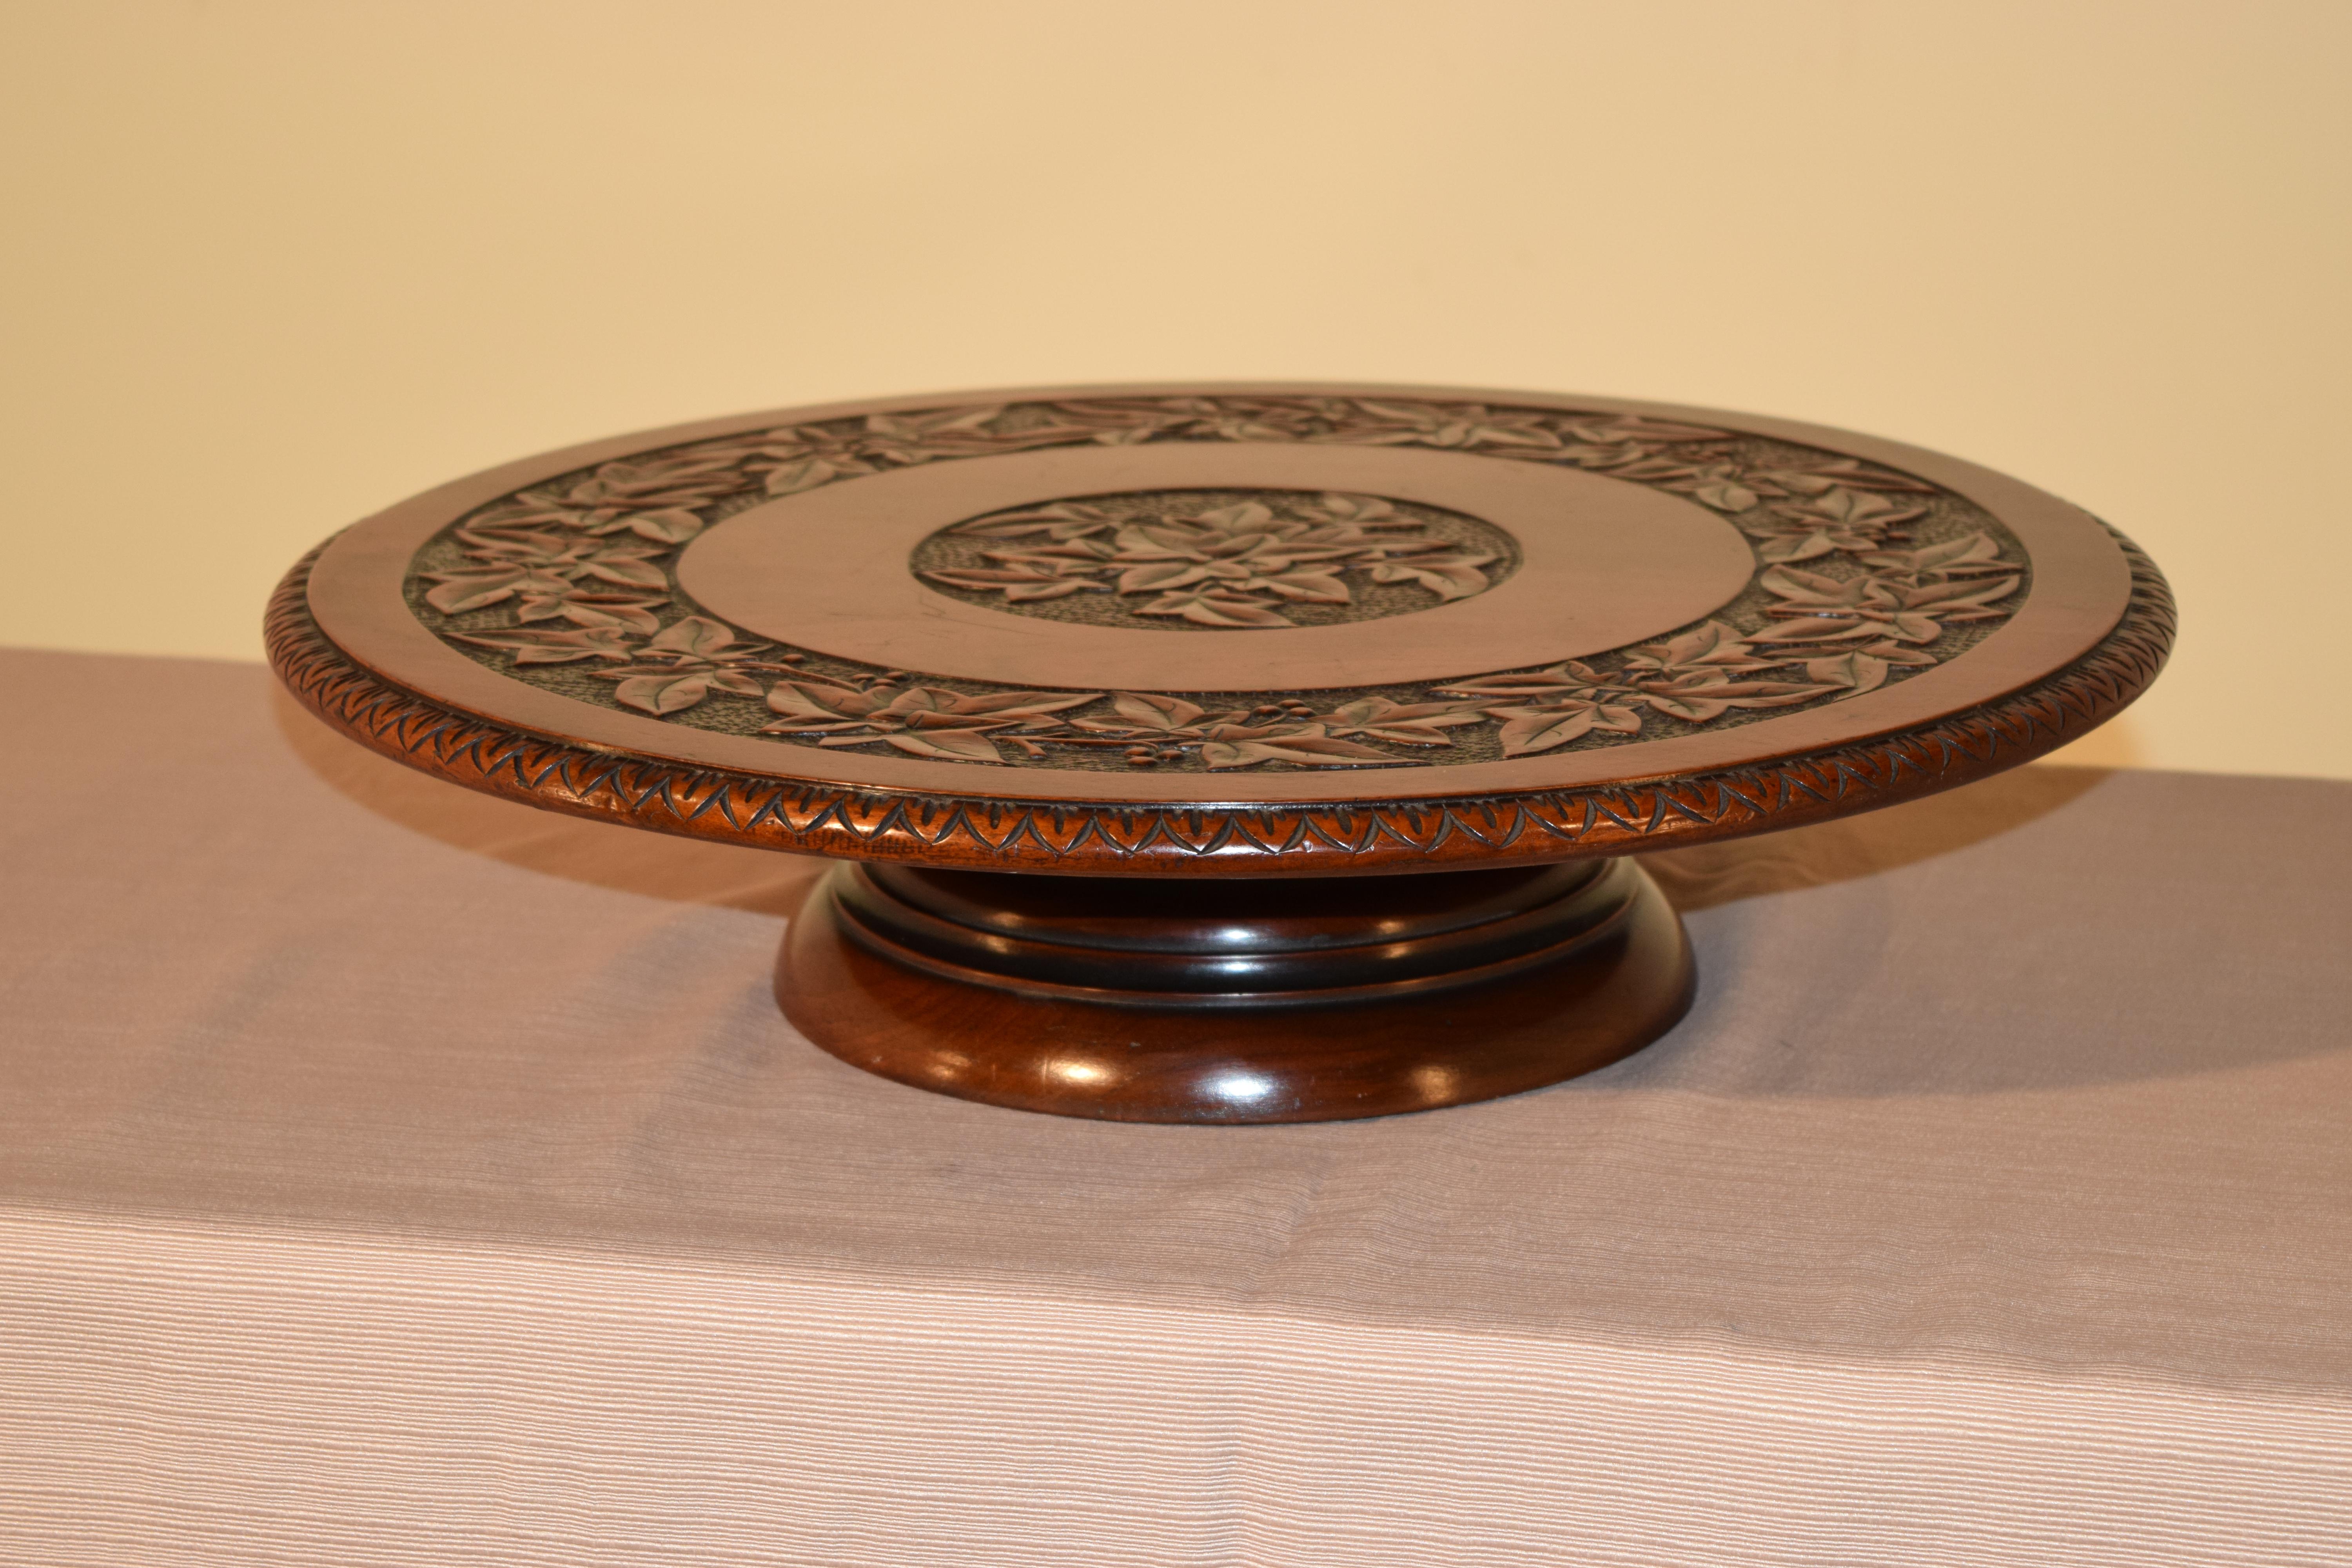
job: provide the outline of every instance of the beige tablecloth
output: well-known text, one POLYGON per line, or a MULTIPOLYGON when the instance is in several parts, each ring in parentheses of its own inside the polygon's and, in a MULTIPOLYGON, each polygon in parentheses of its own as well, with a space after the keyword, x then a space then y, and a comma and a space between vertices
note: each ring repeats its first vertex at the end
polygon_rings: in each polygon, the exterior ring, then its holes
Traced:
POLYGON ((1029 1116, 933 1097, 858 1074, 797 1039, 767 995, 770 956, 814 864, 537 815, 412 775, 327 733, 240 665, 16 652, 0 658, 0 1561, 12 1564, 608 1564, 1297 1565, 2331 1564, 2352 1563, 2352 785, 2039 768, 1857 821, 1660 859, 1701 952, 1699 1005, 1668 1039, 1619 1068, 1549 1091, 1419 1117, 1286 1129, 1137 1128, 1029 1116))

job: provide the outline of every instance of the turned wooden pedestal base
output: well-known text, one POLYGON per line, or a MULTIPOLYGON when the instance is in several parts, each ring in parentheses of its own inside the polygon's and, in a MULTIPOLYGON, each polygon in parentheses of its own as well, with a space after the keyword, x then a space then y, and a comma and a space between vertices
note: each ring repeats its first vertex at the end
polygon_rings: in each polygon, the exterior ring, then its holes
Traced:
POLYGON ((923 1089, 1029 1110, 1121 1121, 1239 1123, 1350 1119, 1437 1108, 1519 1092, 1606 1066, 1656 1038, 1687 1010, 1694 973, 1679 919, 1633 861, 1616 859, 1540 868, 1352 878, 1164 881, 841 866, 824 880, 793 925, 778 964, 777 995, 790 1019, 816 1043, 851 1064, 923 1089))

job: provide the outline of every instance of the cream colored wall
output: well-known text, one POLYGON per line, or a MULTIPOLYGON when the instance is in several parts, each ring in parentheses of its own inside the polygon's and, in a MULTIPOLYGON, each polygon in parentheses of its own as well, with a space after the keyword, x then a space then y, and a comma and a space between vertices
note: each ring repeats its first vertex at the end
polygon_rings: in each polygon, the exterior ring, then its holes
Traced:
POLYGON ((2186 622, 2173 668, 2134 713, 2074 750, 2080 760, 2352 777, 2352 677, 2335 668, 2347 547, 2352 4, 2137 4, 1569 3, 821 4, 15 0, 0 11, 0 317, 6 328, 5 642, 253 658, 264 595, 289 561, 340 524, 448 476, 547 446, 742 407, 981 384, 1157 378, 1357 378, 1603 392, 1777 413, 1895 436, 2003 468, 2093 508, 2143 541, 2175 578, 2186 622))

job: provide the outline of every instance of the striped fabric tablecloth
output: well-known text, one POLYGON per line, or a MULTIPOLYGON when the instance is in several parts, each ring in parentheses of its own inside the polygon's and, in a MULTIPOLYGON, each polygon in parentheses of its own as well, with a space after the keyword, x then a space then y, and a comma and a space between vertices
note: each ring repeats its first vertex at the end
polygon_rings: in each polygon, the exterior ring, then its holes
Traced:
POLYGON ((2328 1564, 2352 1550, 2352 784, 2041 768, 1853 822, 1654 858, 1701 951, 1700 1003, 1666 1041, 1601 1075, 1507 1101, 1384 1121, 1268 1129, 1127 1128, 982 1109, 868 1079, 798 1040, 767 995, 771 955, 816 864, 556 818, 415 777, 322 731, 243 665, 16 651, 0 672, 0 1562, 12 1565, 933 1564, 982 1568, 1943 1564, 2328 1564))

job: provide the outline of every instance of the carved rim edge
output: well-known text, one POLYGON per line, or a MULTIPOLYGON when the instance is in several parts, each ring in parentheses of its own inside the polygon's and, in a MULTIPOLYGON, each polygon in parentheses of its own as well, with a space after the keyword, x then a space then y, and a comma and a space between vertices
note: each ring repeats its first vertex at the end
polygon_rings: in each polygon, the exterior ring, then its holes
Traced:
POLYGON ((1091 874, 1321 875, 1511 865, 1629 853, 1800 826, 1935 794, 2023 763, 2085 733, 2131 703, 2158 675, 2170 651, 2178 622, 2168 583, 2144 552, 2110 528, 2131 569, 2131 596, 2116 627, 2074 664, 2006 696, 1923 725, 1850 743, 1650 783, 1382 802, 1190 806, 971 796, 804 783, 624 753, 532 733, 447 706, 383 680, 349 658, 323 634, 310 612, 306 586, 320 547, 294 565, 272 595, 264 629, 270 664, 295 696, 330 724, 391 758, 463 786, 544 808, 664 832, 783 851, 974 869, 1091 874))

